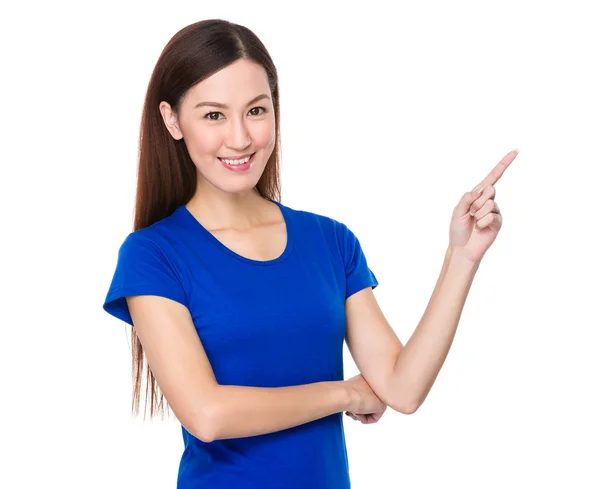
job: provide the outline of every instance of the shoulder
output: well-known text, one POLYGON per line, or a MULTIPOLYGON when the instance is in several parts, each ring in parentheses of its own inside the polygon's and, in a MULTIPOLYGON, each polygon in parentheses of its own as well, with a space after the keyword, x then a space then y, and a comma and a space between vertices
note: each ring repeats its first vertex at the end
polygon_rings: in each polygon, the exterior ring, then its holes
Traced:
POLYGON ((178 215, 179 211, 178 209, 174 213, 144 228, 129 233, 122 242, 120 249, 120 254, 141 254, 152 255, 164 258, 173 248, 173 242, 183 234, 178 215))
POLYGON ((317 236, 324 239, 328 243, 330 248, 335 250, 345 256, 347 250, 354 247, 354 242, 358 239, 345 223, 331 216, 311 211, 292 208, 288 206, 282 206, 293 224, 295 233, 303 236, 303 239, 309 239, 317 236))
POLYGON ((325 215, 311 211, 292 208, 286 205, 280 204, 291 218, 292 218, 294 225, 315 228, 329 234, 333 233, 337 234, 344 231, 347 227, 344 223, 331 216, 325 215))
POLYGON ((376 278, 368 266, 366 258, 359 240, 344 222, 329 216, 309 211, 292 209, 286 206, 286 210, 291 217, 292 222, 302 236, 302 241, 311 248, 318 249, 319 244, 323 244, 323 237, 330 251, 342 264, 344 268, 347 282, 346 297, 367 286, 376 287, 378 283, 376 278))

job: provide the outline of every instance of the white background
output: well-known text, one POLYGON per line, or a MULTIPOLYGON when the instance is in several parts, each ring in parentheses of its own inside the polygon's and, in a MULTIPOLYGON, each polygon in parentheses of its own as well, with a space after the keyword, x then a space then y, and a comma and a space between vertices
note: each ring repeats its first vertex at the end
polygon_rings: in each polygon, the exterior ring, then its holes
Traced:
MULTIPOLYGON (((346 223, 357 234, 380 284, 375 294, 390 323, 405 344, 422 316, 440 271, 453 207, 514 147, 522 151, 495 187, 505 224, 476 275, 449 356, 426 402, 410 417, 389 410, 378 424, 365 426, 345 417, 353 489, 459 487, 464 488, 599 487, 600 342, 598 307, 598 167, 600 163, 599 20, 591 2, 403 2, 370 1, 353 7, 343 2, 228 2, 36 2, 2 7, 2 139, 1 150, 2 248, 1 435, 0 486, 8 488, 60 487, 65 489, 119 487, 173 488, 183 445, 177 420, 132 420, 129 327, 103 312, 101 307, 116 263, 118 247, 131 228, 139 125, 143 98, 153 66, 165 44, 182 27, 202 19, 223 18, 249 27, 264 41, 280 73, 284 205, 328 215, 346 223)), ((346 379, 358 373, 346 349, 346 379)))

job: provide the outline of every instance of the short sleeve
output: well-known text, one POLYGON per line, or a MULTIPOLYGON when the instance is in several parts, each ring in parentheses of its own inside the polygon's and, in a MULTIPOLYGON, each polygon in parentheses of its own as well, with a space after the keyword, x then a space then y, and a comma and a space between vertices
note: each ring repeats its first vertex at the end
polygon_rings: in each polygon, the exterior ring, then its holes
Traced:
POLYGON ((133 322, 126 302, 125 297, 139 295, 153 295, 165 297, 187 306, 187 295, 172 265, 160 248, 149 238, 142 235, 138 232, 132 232, 124 241, 119 249, 116 268, 103 306, 104 310, 115 317, 124 321, 133 326, 133 322))
POLYGON ((346 298, 367 287, 375 288, 379 284, 374 274, 369 267, 365 255, 358 239, 350 229, 345 224, 340 224, 338 231, 338 238, 341 246, 346 275, 346 298))

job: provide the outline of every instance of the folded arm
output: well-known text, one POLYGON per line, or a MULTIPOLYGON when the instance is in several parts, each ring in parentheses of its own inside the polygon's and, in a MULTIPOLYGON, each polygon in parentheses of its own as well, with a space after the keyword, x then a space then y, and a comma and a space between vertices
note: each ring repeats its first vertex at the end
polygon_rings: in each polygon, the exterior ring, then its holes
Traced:
POLYGON ((126 298, 133 321, 148 362, 160 388, 177 418, 190 433, 205 442, 221 439, 245 437, 269 433, 300 425, 333 414, 351 409, 356 401, 350 386, 343 381, 320 382, 302 385, 273 388, 219 385, 187 308, 181 304, 163 297, 140 295, 126 298))

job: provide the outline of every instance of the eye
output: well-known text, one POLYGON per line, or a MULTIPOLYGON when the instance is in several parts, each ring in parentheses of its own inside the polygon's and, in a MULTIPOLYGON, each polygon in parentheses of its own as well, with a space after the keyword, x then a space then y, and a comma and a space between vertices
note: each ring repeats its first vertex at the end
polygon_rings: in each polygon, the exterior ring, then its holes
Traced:
MULTIPOLYGON (((220 120, 218 117, 219 114, 224 115, 220 112, 208 112, 204 117, 204 118, 212 121, 216 121, 220 120), (213 115, 217 115, 217 117, 213 117, 213 115)), ((259 109, 263 111, 262 113, 266 113, 266 109, 263 107, 255 107, 253 108, 248 112, 255 116, 257 115, 261 115, 261 113, 252 112, 257 110, 259 109)))
POLYGON ((220 120, 217 118, 211 117, 212 115, 217 114, 217 115, 219 114, 224 115, 220 112, 210 112, 203 116, 207 119, 217 121, 215 120, 220 120))
MULTIPOLYGON (((255 107, 251 109, 250 112, 255 111, 253 110, 261 109, 265 114, 266 110, 264 107, 255 107)), ((253 113, 255 114, 251 114, 254 115, 260 115, 260 113, 253 113)))

